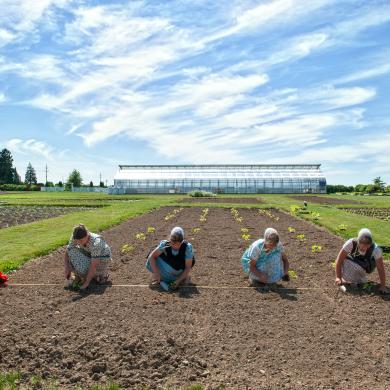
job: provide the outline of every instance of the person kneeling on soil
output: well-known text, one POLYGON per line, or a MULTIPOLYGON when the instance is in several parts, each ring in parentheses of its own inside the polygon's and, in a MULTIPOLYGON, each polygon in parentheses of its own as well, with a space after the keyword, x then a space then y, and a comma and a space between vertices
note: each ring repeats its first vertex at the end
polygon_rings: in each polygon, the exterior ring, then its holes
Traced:
POLYGON ((266 284, 271 283, 275 283, 281 279, 288 281, 289 277, 288 271, 289 269, 289 262, 280 241, 278 233, 274 228, 267 228, 264 233, 264 238, 259 239, 250 245, 250 246, 244 253, 241 259, 242 266, 245 273, 248 274, 250 283, 255 284, 259 282, 266 284))
POLYGON ((389 293, 389 291, 386 287, 386 281, 385 272, 381 249, 377 246, 373 240, 372 235, 369 229, 364 228, 359 231, 358 237, 347 240, 340 251, 336 260, 336 277, 335 281, 336 285, 340 286, 344 284, 355 284, 357 285, 366 283, 368 279, 366 274, 373 272, 375 268, 377 268, 380 280, 380 284, 379 291, 382 293, 389 293))
POLYGON ((184 240, 184 230, 180 227, 176 227, 172 229, 169 240, 162 240, 160 243, 148 256, 146 264, 146 268, 152 273, 152 286, 157 286, 161 283, 162 287, 169 285, 170 289, 174 290, 178 288, 180 284, 186 283, 190 283, 190 273, 195 263, 195 259, 193 253, 193 248, 191 244, 184 240))
POLYGON ((108 278, 108 265, 111 258, 111 250, 107 243, 103 240, 101 236, 97 234, 88 231, 84 225, 80 224, 74 228, 74 229, 65 253, 64 263, 65 271, 65 277, 68 281, 68 285, 75 287, 81 285, 80 289, 85 290, 93 279, 100 284, 105 283, 108 278))

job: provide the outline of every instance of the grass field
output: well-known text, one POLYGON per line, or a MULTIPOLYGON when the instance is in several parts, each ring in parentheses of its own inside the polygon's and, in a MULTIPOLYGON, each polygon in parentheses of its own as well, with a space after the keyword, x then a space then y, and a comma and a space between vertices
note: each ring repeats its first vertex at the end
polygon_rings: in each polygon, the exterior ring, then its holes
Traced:
MULTIPOLYGON (((19 193, 4 193, 0 197, 0 206, 14 205, 77 206, 99 207, 92 210, 71 213, 66 215, 8 228, 0 230, 0 240, 2 247, 0 262, 0 270, 5 272, 19 268, 27 260, 46 254, 67 243, 73 226, 78 223, 83 223, 92 231, 101 231, 125 220, 165 205, 172 204, 183 206, 194 206, 194 204, 182 202, 186 195, 130 195, 112 196, 105 194, 81 193, 43 193, 39 192, 19 193)), ((390 197, 382 196, 321 195, 325 199, 330 197, 345 200, 345 204, 329 205, 310 203, 306 213, 294 213, 298 218, 302 218, 324 227, 333 233, 344 238, 354 237, 360 228, 367 227, 373 232, 375 240, 379 245, 390 246, 390 223, 369 217, 357 215, 340 210, 343 206, 354 207, 381 208, 390 207, 390 197), (348 203, 357 200, 364 203, 357 205, 348 203)), ((204 199, 202 205, 212 207, 275 208, 290 212, 292 207, 303 205, 300 201, 292 198, 287 195, 220 195, 230 201, 225 203, 211 203, 204 199), (234 204, 234 198, 262 198, 265 203, 256 203, 256 199, 252 204, 234 204)), ((385 258, 389 258, 389 254, 385 254, 385 258)))

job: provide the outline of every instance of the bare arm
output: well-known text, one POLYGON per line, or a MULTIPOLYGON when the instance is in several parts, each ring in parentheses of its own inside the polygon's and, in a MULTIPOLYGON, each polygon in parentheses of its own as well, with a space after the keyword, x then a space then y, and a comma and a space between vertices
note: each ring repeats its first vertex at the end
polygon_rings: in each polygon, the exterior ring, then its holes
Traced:
POLYGON ((337 257, 336 262, 336 271, 335 269, 336 277, 335 282, 337 285, 341 285, 342 283, 342 265, 348 254, 347 252, 342 249, 341 249, 337 257))
POLYGON ((259 280, 259 281, 263 283, 267 283, 267 279, 266 275, 257 269, 256 266, 257 261, 253 259, 251 259, 249 264, 250 272, 252 272, 259 280))
POLYGON ((181 275, 180 276, 175 282, 175 286, 179 286, 181 283, 187 279, 192 269, 192 265, 193 259, 191 258, 192 259, 187 259, 185 262, 185 268, 181 275))
POLYGON ((69 259, 69 256, 67 250, 65 251, 64 260, 64 276, 68 281, 71 275, 71 267, 69 259))
POLYGON ((387 292, 388 290, 386 287, 386 277, 383 259, 382 257, 376 261, 376 264, 378 273, 380 280, 380 286, 379 290, 382 292, 387 292))
POLYGON ((94 277, 96 274, 96 270, 98 263, 102 260, 96 259, 92 260, 89 268, 88 271, 85 282, 83 284, 81 287, 81 289, 86 289, 89 285, 91 281, 94 277))
POLYGON ((156 262, 158 257, 161 255, 162 251, 161 252, 159 248, 155 248, 150 254, 148 258, 150 264, 152 269, 153 275, 154 280, 158 281, 159 283, 161 278, 160 274, 159 269, 156 262))

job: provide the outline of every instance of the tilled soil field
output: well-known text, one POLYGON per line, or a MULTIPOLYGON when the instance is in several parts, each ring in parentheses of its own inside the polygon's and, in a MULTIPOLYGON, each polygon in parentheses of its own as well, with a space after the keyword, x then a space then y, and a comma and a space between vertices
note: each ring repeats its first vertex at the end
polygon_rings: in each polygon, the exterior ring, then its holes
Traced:
POLYGON ((346 199, 345 200, 336 198, 326 197, 321 197, 313 195, 302 195, 300 196, 291 196, 289 197, 302 202, 305 200, 310 203, 310 202, 318 204, 361 204, 365 202, 363 202, 346 199))
POLYGON ((342 244, 341 240, 315 226, 278 211, 272 211, 271 216, 249 209, 238 209, 241 223, 234 219, 229 209, 210 208, 205 222, 198 221, 202 211, 201 207, 184 208, 174 214, 173 208, 165 207, 123 223, 102 233, 113 249, 112 287, 94 287, 85 295, 64 289, 62 263, 64 248, 29 263, 11 277, 10 287, 0 289, 2 316, 0 327, 0 371, 19 370, 25 374, 33 374, 57 379, 61 389, 86 388, 95 383, 117 382, 123 389, 160 388, 181 389, 193 383, 201 383, 208 389, 217 389, 224 385, 226 389, 390 389, 390 329, 389 300, 375 293, 354 290, 344 294, 333 287, 334 272, 331 264, 342 244), (163 293, 145 287, 150 278, 144 266, 147 251, 168 235, 174 225, 184 226, 189 241, 193 243, 197 261, 192 274, 194 287, 181 289, 174 293, 163 293), (274 287, 269 290, 250 288, 240 266, 240 258, 245 248, 270 225, 279 231, 292 267, 297 272, 297 278, 274 287), (252 240, 244 241, 240 235, 243 227, 248 228, 252 240), (321 245, 321 253, 311 253, 312 244, 321 245), (122 253, 124 244, 135 246, 132 252, 122 253), (54 284, 44 286, 11 285, 16 283, 54 284), (147 233, 147 226, 156 228, 154 233, 147 233), (143 231, 145 240, 135 238, 143 231), (306 236, 302 240, 295 238, 299 233, 306 236), (296 232, 288 233, 288 227, 294 227, 296 232), (201 228, 196 234, 193 228, 201 228))
POLYGON ((85 210, 89 210, 93 211, 93 208, 89 207, 68 207, 46 206, 0 206, 0 228, 5 228, 17 225, 28 223, 36 221, 55 217, 73 212, 77 212, 85 210))
POLYGON ((356 214, 367 216, 374 218, 390 221, 390 208, 344 208, 341 210, 356 214))
POLYGON ((218 197, 216 198, 198 197, 193 197, 191 198, 185 198, 181 200, 180 201, 180 202, 191 203, 224 203, 245 204, 253 204, 264 203, 264 202, 260 197, 244 198, 222 198, 218 197))

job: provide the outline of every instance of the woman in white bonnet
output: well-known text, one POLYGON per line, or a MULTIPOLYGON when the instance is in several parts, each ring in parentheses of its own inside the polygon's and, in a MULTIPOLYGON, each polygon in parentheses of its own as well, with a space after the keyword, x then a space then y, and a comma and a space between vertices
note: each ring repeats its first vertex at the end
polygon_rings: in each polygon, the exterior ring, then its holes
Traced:
POLYGON ((171 232, 168 240, 162 240, 158 246, 149 254, 146 264, 146 268, 152 273, 152 286, 158 286, 162 282, 170 284, 170 289, 174 290, 179 287, 179 284, 188 283, 190 279, 190 273, 195 263, 192 244, 184 240, 184 230, 180 227, 174 227, 171 232))
POLYGON ((358 237, 347 240, 340 251, 336 260, 336 276, 335 283, 340 286, 344 284, 361 284, 366 283, 368 279, 367 274, 373 272, 375 268, 377 268, 380 281, 379 291, 383 293, 387 293, 389 292, 386 286, 386 279, 382 253, 381 249, 377 246, 373 240, 371 232, 369 229, 363 228, 358 232, 358 237))
POLYGON ((280 241, 278 233, 274 228, 267 228, 264 233, 264 238, 259 239, 250 245, 241 258, 241 262, 245 273, 248 274, 250 283, 258 282, 265 283, 275 283, 281 279, 288 281, 289 277, 288 273, 289 267, 289 262, 280 241))

